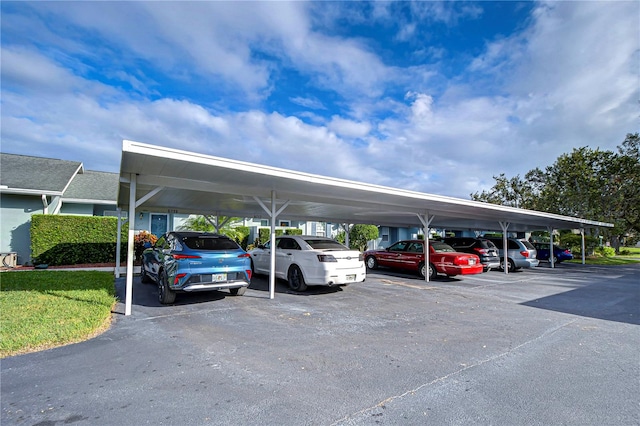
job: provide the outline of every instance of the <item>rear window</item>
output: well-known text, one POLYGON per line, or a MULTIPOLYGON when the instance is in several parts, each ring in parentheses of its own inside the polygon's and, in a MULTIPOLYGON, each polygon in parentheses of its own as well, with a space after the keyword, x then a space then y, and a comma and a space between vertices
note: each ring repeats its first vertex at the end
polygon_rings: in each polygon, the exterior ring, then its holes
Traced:
POLYGON ((528 250, 535 250, 535 248, 529 241, 525 240, 521 240, 521 241, 528 250))
POLYGON ((511 250, 520 250, 520 246, 517 241, 513 240, 509 239, 511 240, 508 240, 508 249, 511 250))
POLYGON ((434 251, 439 253, 446 252, 455 252, 455 250, 450 246, 447 244, 434 242, 429 244, 431 245, 429 246, 433 247, 434 251))
POLYGON ((479 240, 480 244, 482 248, 491 249, 495 249, 497 248, 495 244, 492 241, 488 240, 479 240))
POLYGON ((305 239, 305 242, 314 249, 321 250, 349 250, 349 249, 336 241, 332 240, 320 239, 305 239))
POLYGON ((193 250, 236 250, 240 247, 237 243, 232 240, 227 238, 211 237, 185 237, 182 241, 187 247, 193 250))
POLYGON ((497 247, 495 248, 500 248, 500 250, 503 246, 503 240, 501 239, 491 239, 490 241, 497 247))
POLYGON ((450 245, 453 247, 469 247, 473 245, 475 241, 475 240, 471 239, 459 238, 446 238, 444 241, 445 243, 450 245))

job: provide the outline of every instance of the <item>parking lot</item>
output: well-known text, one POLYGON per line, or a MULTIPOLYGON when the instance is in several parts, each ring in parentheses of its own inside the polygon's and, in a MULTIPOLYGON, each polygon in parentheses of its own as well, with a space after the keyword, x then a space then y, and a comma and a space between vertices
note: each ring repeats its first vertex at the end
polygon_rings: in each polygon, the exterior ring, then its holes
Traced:
MULTIPOLYGON (((480 275, 424 281, 415 276, 382 270, 368 273, 366 282, 342 288, 314 288, 304 293, 290 292, 282 281, 277 283, 275 299, 269 300, 268 277, 255 277, 244 297, 233 297, 221 292, 179 295, 175 305, 162 307, 157 301, 157 288, 134 280, 133 315, 124 317, 124 307, 119 303, 110 331, 83 343, 2 360, 2 424, 47 425, 77 424, 134 425, 144 424, 333 425, 459 425, 463 424, 530 425, 640 425, 640 264, 626 267, 594 267, 563 263, 553 270, 544 262, 540 267, 506 275, 494 270, 480 275)), ((115 281, 120 295, 124 298, 124 278, 115 281)))

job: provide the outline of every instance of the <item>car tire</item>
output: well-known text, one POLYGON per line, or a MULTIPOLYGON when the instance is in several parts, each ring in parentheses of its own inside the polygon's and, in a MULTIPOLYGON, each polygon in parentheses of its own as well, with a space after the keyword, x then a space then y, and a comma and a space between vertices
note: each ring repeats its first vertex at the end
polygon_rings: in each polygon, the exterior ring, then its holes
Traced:
POLYGON ((291 289, 295 291, 302 292, 306 290, 307 288, 302 272, 297 265, 292 265, 289 269, 287 276, 288 278, 288 284, 291 289))
MULTIPOLYGON (((508 259, 508 272, 513 272, 517 269, 513 260, 512 259, 508 259)), ((504 272, 504 260, 501 260, 501 264, 500 267, 504 272)))
POLYGON ((158 282, 158 292, 159 292, 158 296, 160 304, 170 304, 175 302, 176 296, 176 292, 169 288, 168 282, 168 278, 165 272, 163 270, 160 274, 158 282))
POLYGON ((245 294, 247 287, 241 287, 237 288, 230 288, 229 290, 231 295, 236 296, 241 296, 245 294))
MULTIPOLYGON (((426 272, 425 264, 420 262, 418 270, 420 277, 424 279, 427 271, 426 272)), ((438 274, 437 273, 433 264, 429 264, 429 279, 435 278, 434 277, 438 274)))
POLYGON ((558 264, 559 262, 557 256, 553 256, 553 262, 554 264, 558 264))
POLYGON ((144 283, 148 283, 152 282, 152 281, 145 268, 144 269, 144 265, 141 265, 141 282, 144 283))
POLYGON ((370 256, 366 258, 366 267, 373 270, 378 268, 378 263, 375 257, 374 256, 370 256))

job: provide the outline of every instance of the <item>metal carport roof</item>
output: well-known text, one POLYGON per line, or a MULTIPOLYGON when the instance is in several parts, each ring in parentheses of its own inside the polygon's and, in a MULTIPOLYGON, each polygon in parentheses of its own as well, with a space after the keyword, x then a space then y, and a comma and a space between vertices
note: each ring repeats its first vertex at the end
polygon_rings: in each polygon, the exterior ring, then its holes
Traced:
MULTIPOLYGON (((261 217, 281 215, 291 220, 312 220, 349 224, 363 223, 401 227, 416 227, 464 230, 491 230, 526 231, 542 229, 570 229, 614 226, 607 223, 412 191, 294 171, 125 140, 122 149, 118 206, 129 211, 129 217, 135 217, 135 210, 141 208, 156 212, 208 214, 242 217, 261 217)), ((127 281, 132 275, 132 265, 127 265, 127 281)))

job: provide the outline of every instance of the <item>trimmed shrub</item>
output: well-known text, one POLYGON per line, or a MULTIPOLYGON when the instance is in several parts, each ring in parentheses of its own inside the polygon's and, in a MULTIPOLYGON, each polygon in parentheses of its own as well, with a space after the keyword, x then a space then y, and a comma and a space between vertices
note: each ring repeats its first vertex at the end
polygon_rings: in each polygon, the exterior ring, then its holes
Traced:
MULTIPOLYGON (((117 237, 117 218, 109 217, 35 214, 31 218, 31 250, 34 264, 63 265, 68 265, 88 263, 111 263, 115 261, 117 237)), ((123 223, 121 235, 121 261, 125 261, 127 253, 127 226, 123 223)))

